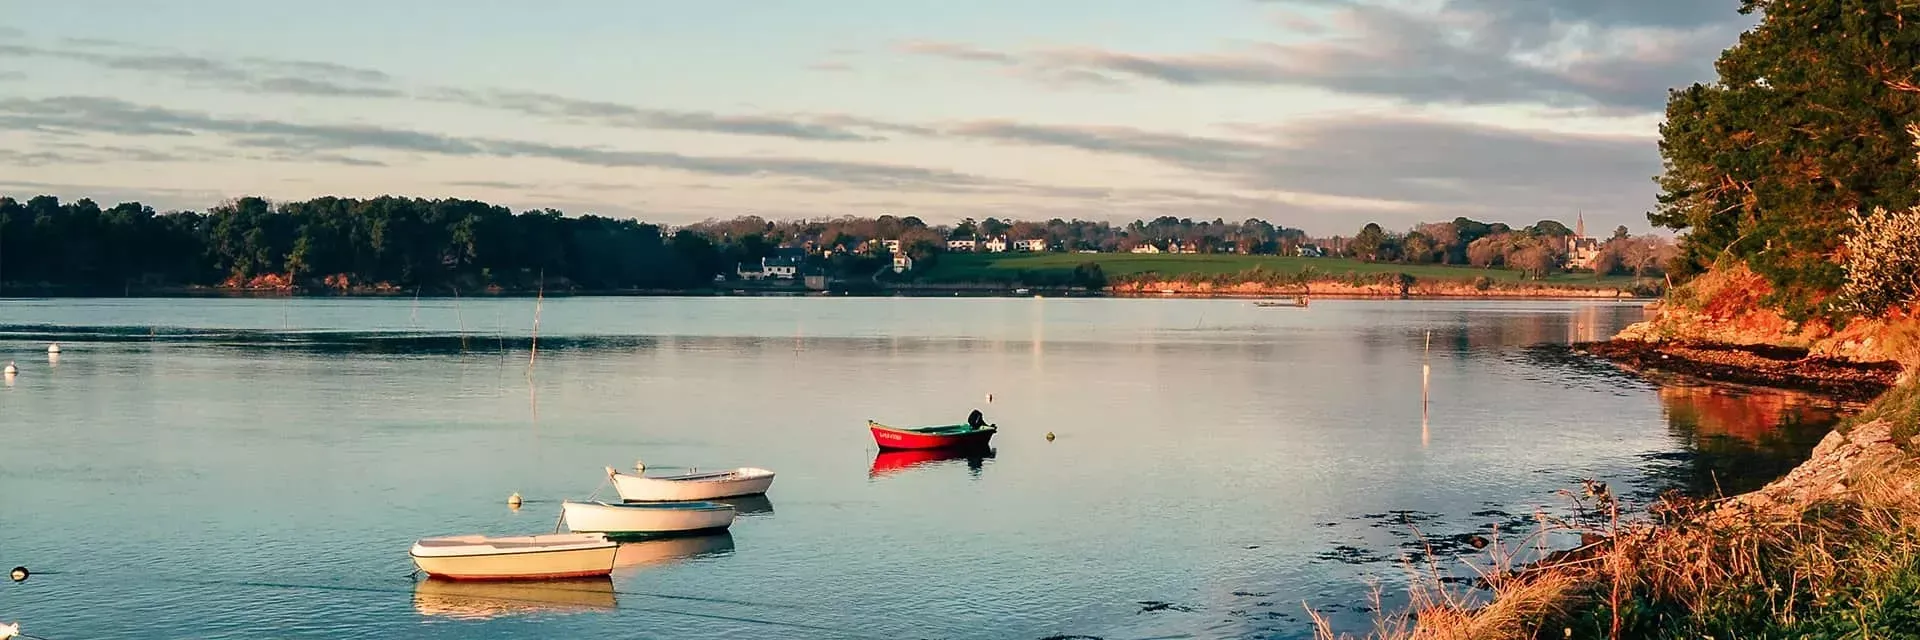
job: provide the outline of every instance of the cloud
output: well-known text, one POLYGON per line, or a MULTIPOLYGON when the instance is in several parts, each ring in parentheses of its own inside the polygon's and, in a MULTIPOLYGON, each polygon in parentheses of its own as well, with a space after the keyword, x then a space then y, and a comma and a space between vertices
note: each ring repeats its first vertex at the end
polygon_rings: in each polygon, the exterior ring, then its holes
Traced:
POLYGON ((14 71, 0 71, 0 82, 8 82, 25 80, 27 76, 24 72, 14 71))
POLYGON ((164 136, 220 136, 236 146, 301 152, 390 151, 471 157, 542 158, 600 167, 669 169, 700 174, 727 176, 782 176, 861 186, 963 191, 993 188, 996 183, 985 178, 949 171, 899 165, 782 157, 719 157, 558 145, 505 139, 455 137, 419 131, 364 125, 313 125, 270 120, 219 117, 204 113, 139 105, 112 98, 70 96, 40 99, 0 99, 0 130, 164 136))
POLYGON ((540 185, 528 183, 501 181, 479 180, 453 181, 443 183, 448 186, 512 190, 523 190, 536 188, 540 185))
POLYGON ((1510 129, 1458 122, 1405 118, 1339 117, 1305 121, 1265 129, 1261 139, 1234 139, 1171 134, 1116 127, 1053 126, 996 122, 967 123, 947 129, 951 135, 1025 145, 1049 146, 1150 160, 1210 177, 1236 189, 1293 194, 1325 202, 1369 203, 1410 212, 1498 211, 1507 216, 1560 216, 1571 209, 1639 213, 1651 205, 1650 178, 1661 169, 1652 139, 1630 136, 1602 136, 1510 129))
POLYGON ((480 91, 441 89, 433 92, 432 97, 438 100, 549 118, 557 121, 627 128, 678 130, 778 137, 817 141, 871 141, 879 138, 855 131, 848 127, 808 121, 804 118, 728 115, 705 112, 644 109, 622 104, 575 99, 549 94, 515 91, 480 91))
POLYGON ((198 83, 250 93, 270 93, 311 97, 399 97, 403 92, 385 84, 392 79, 381 71, 320 62, 294 61, 259 58, 228 60, 147 49, 110 41, 68 38, 62 41, 75 46, 68 48, 51 48, 21 45, 0 45, 0 56, 62 60, 96 66, 101 68, 147 74, 162 74, 198 83))
POLYGON ((321 62, 249 57, 231 60, 154 50, 116 42, 90 39, 65 39, 75 49, 0 44, 0 56, 65 60, 114 70, 171 76, 202 84, 244 92, 313 97, 392 99, 419 99, 541 117, 565 123, 636 129, 687 131, 819 141, 863 142, 885 139, 876 133, 916 131, 915 127, 829 114, 803 115, 731 115, 700 111, 661 110, 533 92, 432 87, 412 91, 400 86, 391 75, 378 70, 321 62))
POLYGON ((1012 54, 988 50, 960 43, 937 41, 917 40, 895 44, 895 49, 906 53, 944 58, 970 62, 979 62, 1011 66, 1020 63, 1019 59, 1012 54))
POLYGON ((1280 23, 1315 39, 1255 44, 1220 52, 1175 54, 1126 52, 1087 47, 1057 47, 1016 53, 989 50, 961 43, 916 41, 895 48, 900 51, 1007 68, 1044 81, 1077 76, 1105 85, 1124 80, 1182 86, 1295 86, 1419 103, 1478 105, 1521 104, 1584 108, 1607 113, 1653 113, 1663 108, 1667 88, 1713 78, 1712 59, 1752 21, 1727 7, 1705 2, 1671 2, 1667 0, 1450 0, 1432 12, 1368 3, 1327 0, 1308 3, 1331 11, 1323 22, 1284 12, 1280 23))
POLYGON ((837 73, 854 72, 854 67, 848 63, 836 61, 824 61, 811 64, 806 68, 815 71, 837 73))

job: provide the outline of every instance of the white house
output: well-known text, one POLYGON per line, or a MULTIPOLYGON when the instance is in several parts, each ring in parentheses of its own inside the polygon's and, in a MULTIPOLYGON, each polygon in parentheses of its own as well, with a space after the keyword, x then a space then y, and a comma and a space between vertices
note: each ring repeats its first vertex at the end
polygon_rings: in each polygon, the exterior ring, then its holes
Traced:
POLYGON ((977 250, 978 242, 976 239, 951 239, 946 242, 947 250, 957 252, 972 252, 977 250))
POLYGON ((903 252, 893 254, 893 261, 892 268, 895 273, 902 273, 912 269, 914 262, 912 258, 903 252))
POLYGON ((998 253, 1007 251, 1009 247, 1007 240, 1003 237, 990 238, 985 243, 985 247, 988 252, 998 253))
POLYGON ((897 239, 887 239, 882 241, 890 253, 899 254, 901 249, 901 241, 897 239))
POLYGON ((784 279, 789 280, 796 279, 801 261, 798 256, 775 256, 761 259, 757 269, 749 263, 742 263, 735 269, 739 277, 745 280, 784 279))
POLYGON ((1015 242, 1017 250, 1025 252, 1043 252, 1047 251, 1047 242, 1043 239, 1026 239, 1015 242))
POLYGON ((1131 249, 1131 253, 1140 254, 1159 254, 1163 252, 1160 247, 1151 243, 1146 243, 1137 246, 1131 249))

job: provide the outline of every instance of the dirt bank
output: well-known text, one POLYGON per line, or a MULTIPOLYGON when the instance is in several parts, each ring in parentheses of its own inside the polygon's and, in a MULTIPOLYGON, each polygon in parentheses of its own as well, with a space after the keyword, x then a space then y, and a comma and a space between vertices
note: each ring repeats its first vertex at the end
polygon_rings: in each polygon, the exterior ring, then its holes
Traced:
POLYGON ((1293 284, 1273 284, 1253 282, 1227 284, 1155 279, 1118 282, 1109 285, 1109 291, 1116 295, 1171 295, 1233 297, 1258 297, 1302 295, 1343 298, 1461 298, 1506 299, 1542 298, 1555 299, 1633 299, 1636 295, 1623 289, 1529 285, 1495 284, 1482 288, 1466 282, 1434 282, 1418 281, 1405 285, 1391 282, 1359 283, 1332 280, 1293 284))
POLYGON ((1574 345, 1575 350, 1607 359, 1631 370, 1665 372, 1718 381, 1807 391, 1853 401, 1868 401, 1878 396, 1898 382, 1902 367, 1892 362, 1861 362, 1812 354, 1805 348, 1775 346, 1673 341, 1655 342, 1617 338, 1612 341, 1574 345))

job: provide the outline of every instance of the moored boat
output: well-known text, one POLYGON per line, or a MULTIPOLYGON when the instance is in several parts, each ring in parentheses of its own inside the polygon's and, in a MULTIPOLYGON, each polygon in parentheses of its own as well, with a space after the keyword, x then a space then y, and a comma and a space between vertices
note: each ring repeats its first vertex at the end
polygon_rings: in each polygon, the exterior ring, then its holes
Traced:
POLYGON ((700 532, 716 532, 729 528, 737 515, 733 505, 714 502, 638 503, 613 504, 604 502, 580 502, 562 501, 563 518, 569 530, 579 533, 599 533, 614 537, 649 537, 692 534, 700 532))
POLYGON ((1296 307, 1303 308, 1309 305, 1308 299, 1304 296, 1300 296, 1291 301, 1279 300, 1264 300, 1254 302, 1255 306, 1271 308, 1278 307, 1283 308, 1296 307))
POLYGON ((573 578, 603 576, 611 573, 618 545, 603 535, 577 533, 506 537, 471 535, 426 538, 415 542, 409 553, 416 566, 430 577, 454 580, 516 580, 573 578))
POLYGON ((775 476, 773 471, 761 468, 745 467, 722 471, 661 476, 623 474, 609 466, 606 471, 613 486, 624 502, 658 502, 697 501, 765 494, 770 488, 775 476))
POLYGON ((956 449, 984 447, 997 430, 997 426, 991 425, 976 428, 967 424, 907 428, 891 427, 869 420, 869 428, 878 446, 883 449, 956 449))

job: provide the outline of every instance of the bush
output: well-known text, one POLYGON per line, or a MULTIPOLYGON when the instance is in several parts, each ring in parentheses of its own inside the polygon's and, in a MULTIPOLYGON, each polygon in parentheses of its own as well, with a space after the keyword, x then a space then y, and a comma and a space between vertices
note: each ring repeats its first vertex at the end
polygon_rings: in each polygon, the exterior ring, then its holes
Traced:
POLYGON ((1911 303, 1920 292, 1920 207, 1893 212, 1876 207, 1869 213, 1851 212, 1851 228, 1845 237, 1846 256, 1843 265, 1846 277, 1841 291, 1850 311, 1873 315, 1911 303))

